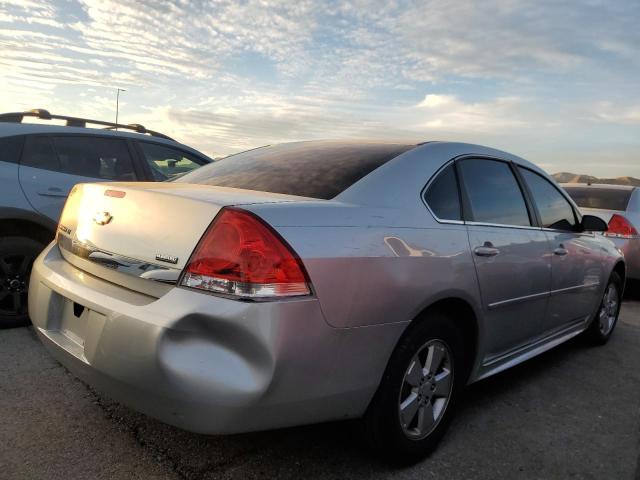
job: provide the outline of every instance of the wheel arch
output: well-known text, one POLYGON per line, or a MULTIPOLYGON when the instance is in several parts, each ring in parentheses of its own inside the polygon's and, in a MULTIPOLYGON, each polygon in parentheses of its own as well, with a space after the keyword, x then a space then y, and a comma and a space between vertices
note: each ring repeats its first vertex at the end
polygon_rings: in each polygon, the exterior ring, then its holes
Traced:
POLYGON ((52 240, 55 235, 56 225, 52 220, 37 213, 19 209, 5 207, 0 209, 0 236, 4 237, 9 236, 23 236, 34 239, 44 244, 48 244, 52 240))
POLYGON ((623 260, 619 259, 614 266, 612 270, 612 272, 613 272, 617 273, 620 277, 622 281, 623 286, 623 290, 626 283, 626 266, 623 260))
POLYGON ((453 322, 456 327, 461 332, 465 346, 465 352, 468 352, 465 359, 466 369, 464 373, 466 382, 476 366, 480 349, 480 340, 481 332, 480 319, 476 311, 470 302, 462 297, 454 296, 441 298, 424 307, 414 318, 407 327, 396 344, 406 335, 411 331, 413 326, 420 322, 428 321, 429 313, 435 311, 446 314, 453 322))

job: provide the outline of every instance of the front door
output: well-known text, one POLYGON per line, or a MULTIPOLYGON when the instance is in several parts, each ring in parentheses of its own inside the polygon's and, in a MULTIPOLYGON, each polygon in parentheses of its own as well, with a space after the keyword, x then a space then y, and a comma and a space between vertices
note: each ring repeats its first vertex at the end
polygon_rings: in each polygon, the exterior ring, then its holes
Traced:
POLYGON ((526 168, 519 167, 522 176, 534 200, 542 226, 549 241, 551 252, 552 277, 549 306, 542 329, 548 333, 561 330, 586 319, 592 314, 599 301, 604 286, 599 283, 604 274, 600 250, 592 233, 580 233, 577 215, 569 202, 556 186, 540 175, 526 168))

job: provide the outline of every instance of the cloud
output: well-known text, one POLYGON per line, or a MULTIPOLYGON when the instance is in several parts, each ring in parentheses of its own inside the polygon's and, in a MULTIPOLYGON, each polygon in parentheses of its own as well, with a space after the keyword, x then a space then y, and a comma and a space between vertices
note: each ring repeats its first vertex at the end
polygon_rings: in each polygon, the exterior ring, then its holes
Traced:
POLYGON ((452 95, 427 94, 423 100, 416 105, 416 109, 420 109, 423 120, 420 124, 423 128, 437 130, 472 132, 482 131, 493 132, 500 131, 505 133, 510 129, 529 127, 534 119, 532 109, 523 99, 516 97, 502 97, 486 102, 474 102, 466 103, 452 95))
POLYGON ((352 2, 225 0, 157 2, 152 0, 72 0, 66 1, 0 0, 0 110, 40 107, 103 118, 114 118, 116 86, 125 88, 119 118, 163 131, 212 154, 224 154, 265 143, 305 138, 358 137, 448 138, 519 147, 525 140, 536 144, 542 154, 553 156, 560 145, 579 153, 603 138, 595 129, 606 130, 606 137, 639 146, 638 121, 640 58, 636 53, 640 40, 640 4, 633 0, 584 0, 567 4, 553 1, 489 0, 485 2, 397 1, 356 0, 352 2))
POLYGON ((640 102, 634 105, 614 103, 609 101, 603 101, 596 104, 592 110, 592 119, 596 121, 603 121, 626 125, 640 125, 640 102))
POLYGON ((425 98, 416 106, 426 108, 433 109, 453 104, 457 102, 456 98, 454 96, 450 95, 426 94, 425 98))

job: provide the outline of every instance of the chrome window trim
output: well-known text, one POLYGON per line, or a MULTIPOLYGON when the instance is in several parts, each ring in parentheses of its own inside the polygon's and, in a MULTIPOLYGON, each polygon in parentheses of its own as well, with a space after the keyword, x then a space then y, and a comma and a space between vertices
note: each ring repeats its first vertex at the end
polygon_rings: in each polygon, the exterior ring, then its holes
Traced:
POLYGON ((595 236, 595 232, 582 232, 567 230, 555 229, 543 227, 539 228, 543 231, 547 232, 558 233, 570 234, 580 236, 587 236, 591 237, 595 236))
POLYGON ((527 226, 517 225, 503 224, 483 222, 466 221, 466 224, 470 226, 482 226, 489 227, 508 228, 528 230, 534 230, 538 231, 543 230, 537 226, 527 226))
MULTIPOLYGON (((420 193, 420 199, 437 223, 446 224, 493 227, 504 228, 512 228, 524 230, 533 230, 558 233, 568 233, 576 235, 594 236, 594 232, 581 232, 548 228, 535 225, 522 225, 502 224, 498 223, 443 219, 437 216, 430 207, 426 200, 425 195, 431 185, 442 171, 459 160, 472 159, 483 159, 503 162, 509 164, 513 164, 517 168, 525 169, 540 176, 551 184, 569 204, 578 220, 582 216, 575 211, 573 199, 556 185, 538 172, 516 161, 488 155, 464 154, 451 159, 442 165, 431 177, 420 193)), ((521 192, 526 206, 529 207, 523 191, 521 192)), ((532 204, 530 208, 537 208, 537 205, 532 204)), ((514 175, 516 181, 519 185, 519 179, 514 175)), ((458 189, 462 188, 458 182, 458 189)))
MULTIPOLYGON (((485 160, 499 162, 507 164, 521 193, 530 223, 537 223, 537 219, 530 217, 532 217, 534 205, 530 203, 524 190, 521 182, 515 171, 513 171, 522 166, 520 163, 512 159, 507 159, 491 155, 479 154, 463 154, 452 159, 452 162, 477 159, 478 160, 485 160)), ((518 225, 502 224, 487 222, 464 221, 468 225, 481 225, 512 228, 529 229, 540 229, 538 225, 533 225, 526 226, 518 225)))

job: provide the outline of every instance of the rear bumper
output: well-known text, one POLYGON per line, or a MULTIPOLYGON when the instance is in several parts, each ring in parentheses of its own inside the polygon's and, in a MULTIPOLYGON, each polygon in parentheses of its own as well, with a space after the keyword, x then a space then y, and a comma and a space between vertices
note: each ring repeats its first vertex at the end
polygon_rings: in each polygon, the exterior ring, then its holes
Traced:
POLYGON ((376 389, 390 353, 405 325, 398 324, 352 329, 336 329, 327 325, 316 298, 256 303, 235 301, 176 287, 158 299, 136 293, 87 274, 66 262, 61 256, 57 246, 52 244, 35 261, 31 278, 29 301, 30 316, 41 339, 53 356, 80 378, 115 399, 153 417, 185 429, 202 433, 232 433, 361 416, 376 389))

